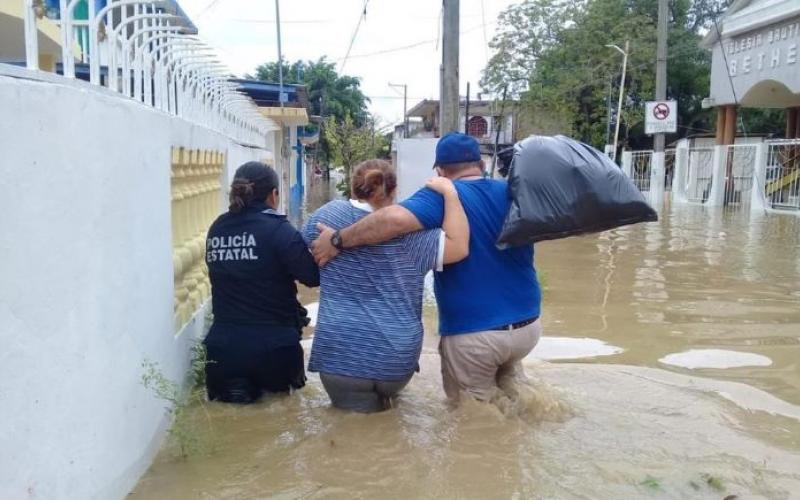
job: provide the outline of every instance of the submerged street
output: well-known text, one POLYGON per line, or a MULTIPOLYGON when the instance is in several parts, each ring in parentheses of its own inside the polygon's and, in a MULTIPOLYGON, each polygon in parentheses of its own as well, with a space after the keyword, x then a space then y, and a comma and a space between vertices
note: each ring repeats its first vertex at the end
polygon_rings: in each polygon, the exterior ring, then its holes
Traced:
MULTIPOLYGON (((426 336, 420 371, 401 395, 397 408, 376 416, 352 415, 330 408, 317 374, 309 374, 309 384, 291 397, 272 397, 254 406, 236 407, 209 403, 210 428, 198 408, 198 426, 211 444, 211 452, 180 461, 167 445, 131 498, 261 498, 265 493, 276 498, 375 498, 391 488, 392 497, 617 498, 650 495, 665 498, 721 498, 734 493, 742 498, 787 498, 800 491, 800 367, 797 363, 800 325, 800 276, 800 219, 775 215, 755 216, 735 211, 711 213, 701 207, 667 208, 660 222, 613 230, 602 234, 536 244, 536 263, 544 282, 544 337, 524 364, 531 385, 520 387, 520 398, 488 405, 472 404, 454 410, 447 407, 441 388, 434 302, 425 307, 426 336)), ((317 185, 310 191, 308 210, 330 196, 325 185, 317 185)), ((314 304, 317 291, 303 290, 303 303, 314 304)))

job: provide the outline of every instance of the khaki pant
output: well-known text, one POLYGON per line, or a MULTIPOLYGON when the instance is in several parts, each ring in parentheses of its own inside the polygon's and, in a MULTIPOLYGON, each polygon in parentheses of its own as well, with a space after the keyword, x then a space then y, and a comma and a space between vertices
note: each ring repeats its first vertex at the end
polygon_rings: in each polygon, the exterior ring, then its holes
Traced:
POLYGON ((443 385, 445 392, 449 399, 457 401, 462 392, 482 401, 488 401, 493 397, 499 385, 506 378, 524 375, 520 361, 538 344, 542 329, 540 319, 529 325, 513 330, 495 330, 445 336, 440 339, 439 350, 441 358, 443 385))

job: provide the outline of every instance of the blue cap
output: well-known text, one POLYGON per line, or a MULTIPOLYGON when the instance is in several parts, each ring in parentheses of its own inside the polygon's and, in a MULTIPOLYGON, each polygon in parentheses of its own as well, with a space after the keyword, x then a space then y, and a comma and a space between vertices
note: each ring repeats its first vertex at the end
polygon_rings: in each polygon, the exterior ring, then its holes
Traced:
POLYGON ((435 166, 444 166, 451 164, 470 162, 477 162, 481 160, 481 155, 478 141, 474 138, 468 135, 457 132, 451 132, 442 137, 438 142, 436 148, 436 153, 435 166))

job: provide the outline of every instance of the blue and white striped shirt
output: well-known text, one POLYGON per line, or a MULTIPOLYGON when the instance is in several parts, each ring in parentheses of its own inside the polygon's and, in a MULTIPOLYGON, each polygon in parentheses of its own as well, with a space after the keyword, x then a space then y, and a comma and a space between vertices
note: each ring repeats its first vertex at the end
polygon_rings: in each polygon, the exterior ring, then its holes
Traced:
MULTIPOLYGON (((444 241, 442 230, 429 230, 414 233, 377 245, 346 250, 321 269, 320 305, 314 339, 309 362, 309 371, 379 380, 396 380, 404 378, 416 369, 422 345, 423 330, 421 316, 424 274, 441 266, 444 241)), ((362 202, 337 200, 328 203, 314 213, 303 228, 303 236, 309 244, 319 236, 315 225, 320 222, 335 229, 342 229, 358 221, 369 213, 370 207, 362 202)))

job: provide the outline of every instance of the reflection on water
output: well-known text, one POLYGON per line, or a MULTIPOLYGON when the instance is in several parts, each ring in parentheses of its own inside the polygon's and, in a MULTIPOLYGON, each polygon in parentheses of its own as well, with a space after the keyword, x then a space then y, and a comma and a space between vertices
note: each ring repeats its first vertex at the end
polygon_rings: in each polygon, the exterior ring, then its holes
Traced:
MULTIPOLYGON (((132 498, 601 498, 659 497, 664 498, 791 498, 800 492, 800 278, 800 217, 757 216, 687 207, 663 213, 659 223, 623 228, 596 235, 538 244, 537 267, 547 275, 544 310, 545 338, 525 363, 529 383, 509 388, 511 396, 492 405, 467 404, 457 409, 447 408, 440 382, 434 307, 425 306, 426 335, 419 372, 403 393, 395 409, 376 415, 353 415, 331 409, 318 377, 311 373, 308 386, 290 397, 273 397, 249 407, 208 404, 217 444, 215 453, 181 462, 162 452, 134 492, 132 498), (595 355, 585 363, 540 361, 595 355)), ((311 209, 328 196, 322 187, 305 205, 311 209)), ((317 301, 316 291, 303 289, 300 296, 305 304, 317 301)))
POLYGON ((789 215, 758 215, 693 207, 675 207, 661 214, 661 222, 617 229, 598 235, 537 244, 537 267, 548 275, 544 309, 545 334, 573 337, 594 337, 624 349, 621 354, 597 361, 660 367, 690 374, 683 368, 666 366, 658 362, 659 358, 693 349, 725 349, 762 355, 774 361, 770 367, 745 367, 722 370, 695 369, 691 373, 749 383, 796 404, 800 402, 800 277, 800 218, 789 215))
POLYGON ((765 356, 753 353, 718 349, 693 349, 683 352, 670 354, 658 360, 664 364, 687 368, 715 368, 724 369, 738 367, 761 366, 770 366, 773 362, 765 356))

